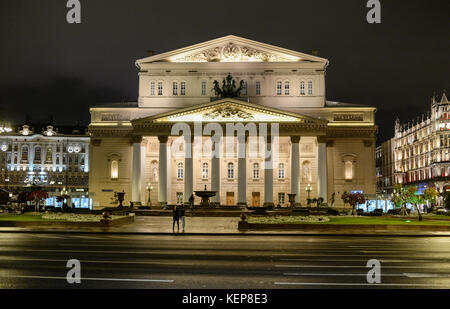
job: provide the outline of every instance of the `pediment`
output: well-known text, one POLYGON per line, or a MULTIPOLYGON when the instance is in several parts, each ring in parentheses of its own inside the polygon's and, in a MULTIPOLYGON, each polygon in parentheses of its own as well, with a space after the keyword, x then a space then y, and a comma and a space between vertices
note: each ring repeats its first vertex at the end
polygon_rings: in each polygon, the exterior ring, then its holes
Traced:
POLYGON ((298 114, 280 110, 259 105, 235 99, 222 99, 217 101, 199 105, 171 112, 144 118, 133 121, 133 125, 151 124, 174 123, 182 122, 186 123, 203 122, 216 122, 220 123, 229 122, 241 122, 245 123, 252 122, 258 123, 265 122, 271 123, 273 122, 298 124, 302 123, 309 124, 326 124, 326 121, 298 114))
POLYGON ((293 62, 306 61, 313 62, 328 63, 327 59, 322 58, 290 50, 251 40, 231 35, 225 37, 190 46, 150 57, 142 59, 136 61, 137 66, 145 63, 160 62, 189 63, 214 62, 293 62))

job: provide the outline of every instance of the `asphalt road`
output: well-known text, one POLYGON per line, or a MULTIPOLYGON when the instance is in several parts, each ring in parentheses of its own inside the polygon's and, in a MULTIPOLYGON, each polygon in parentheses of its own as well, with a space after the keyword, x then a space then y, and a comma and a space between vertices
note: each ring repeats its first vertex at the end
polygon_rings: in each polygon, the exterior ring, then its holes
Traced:
POLYGON ((245 289, 358 288, 450 288, 450 237, 380 237, 302 236, 192 236, 185 235, 163 236, 88 234, 0 233, 0 288, 109 288, 216 289, 245 289), (67 269, 66 264, 69 259, 78 259, 81 264, 81 284, 69 284, 66 280, 67 269), (381 264, 381 284, 368 284, 366 277, 369 268, 365 265, 369 259, 378 259, 381 264))

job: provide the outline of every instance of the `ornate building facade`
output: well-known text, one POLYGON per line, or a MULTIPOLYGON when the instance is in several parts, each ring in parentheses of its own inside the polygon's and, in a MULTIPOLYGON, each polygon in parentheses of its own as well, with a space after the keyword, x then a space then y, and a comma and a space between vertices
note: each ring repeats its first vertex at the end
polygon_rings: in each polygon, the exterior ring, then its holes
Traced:
MULTIPOLYGON (((374 194, 376 189, 375 168, 375 108, 329 101, 325 97, 325 75, 329 60, 322 58, 234 36, 221 38, 138 60, 136 64, 139 70, 139 97, 137 103, 119 103, 91 108, 91 122, 89 126, 92 141, 90 151, 91 165, 89 181, 89 188, 94 197, 94 209, 108 205, 114 192, 126 191, 126 202, 146 204, 150 201, 163 205, 187 202, 194 191, 211 190, 219 193, 212 199, 215 204, 259 206, 288 205, 288 193, 296 194, 296 202, 305 205, 307 197, 322 197, 328 202, 335 192, 335 206, 343 206, 338 194, 344 191, 362 191, 367 194, 374 194), (226 77, 230 74, 241 88, 240 97, 230 98, 218 97, 213 89, 216 84, 226 86, 226 77), (230 127, 236 131, 243 128, 247 137, 225 134, 230 127), (273 151, 276 155, 269 160, 266 154, 273 151), (226 137, 217 137, 217 131, 222 131, 226 137), (254 139, 250 131, 263 138, 254 139), (195 137, 187 136, 190 131, 195 137)), ((195 204, 199 203, 199 198, 195 196, 195 204)))
MULTIPOLYGON (((398 119, 395 124, 395 131, 394 136, 390 142, 392 144, 393 168, 394 183, 409 184, 413 184, 418 185, 420 190, 426 186, 435 186, 439 192, 450 191, 450 186, 449 182, 450 176, 450 105, 445 93, 444 93, 439 101, 433 96, 429 112, 405 124, 401 124, 398 119)), ((384 157, 391 154, 383 153, 384 157)), ((386 169, 386 173, 391 172, 386 169)))
POLYGON ((20 127, 0 133, 1 186, 12 192, 17 192, 28 186, 35 185, 45 188, 49 192, 50 198, 46 203, 53 206, 57 204, 55 196, 61 195, 63 190, 73 197, 72 202, 74 207, 92 208, 92 202, 88 197, 89 157, 90 137, 85 133, 70 127, 69 132, 62 132, 50 125, 46 126, 36 126, 24 125, 20 127))

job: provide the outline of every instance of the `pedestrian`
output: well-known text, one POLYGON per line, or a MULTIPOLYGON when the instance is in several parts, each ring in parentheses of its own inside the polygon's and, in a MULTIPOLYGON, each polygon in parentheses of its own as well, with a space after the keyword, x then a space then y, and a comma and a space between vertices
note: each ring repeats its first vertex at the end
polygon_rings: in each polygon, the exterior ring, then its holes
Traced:
POLYGON ((174 233, 175 221, 177 224, 177 232, 179 232, 179 225, 180 211, 179 207, 176 205, 174 205, 173 210, 173 231, 174 233))
POLYGON ((182 231, 184 234, 185 230, 185 210, 186 210, 184 205, 183 204, 180 208, 180 217, 182 224, 182 231))
POLYGON ((189 199, 190 207, 191 210, 193 210, 194 206, 194 196, 192 193, 189 199))

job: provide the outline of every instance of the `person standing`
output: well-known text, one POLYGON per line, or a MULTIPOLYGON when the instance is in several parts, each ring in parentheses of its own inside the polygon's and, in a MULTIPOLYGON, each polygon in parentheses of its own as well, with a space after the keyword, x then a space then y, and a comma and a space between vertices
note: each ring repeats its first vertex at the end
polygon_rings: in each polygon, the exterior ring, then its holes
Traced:
POLYGON ((175 233, 174 229, 175 225, 175 221, 177 224, 177 232, 179 232, 179 226, 180 210, 179 208, 176 204, 173 208, 173 232, 175 233))
POLYGON ((184 234, 185 230, 185 210, 186 210, 184 205, 183 204, 180 208, 180 217, 182 224, 182 231, 184 234))

